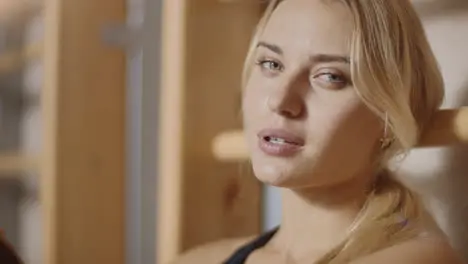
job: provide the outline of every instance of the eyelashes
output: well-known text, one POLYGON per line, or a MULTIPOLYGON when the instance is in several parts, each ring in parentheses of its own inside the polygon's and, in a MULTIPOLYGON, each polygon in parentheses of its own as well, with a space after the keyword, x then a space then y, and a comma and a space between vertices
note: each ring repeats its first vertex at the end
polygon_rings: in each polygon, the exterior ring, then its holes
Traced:
MULTIPOLYGON (((313 74, 311 73, 309 77, 309 81, 311 85, 317 84, 325 88, 334 89, 338 89, 346 86, 351 84, 349 78, 340 71, 333 68, 324 68, 313 74)), ((262 57, 255 61, 255 65, 260 68, 261 72, 267 77, 270 78, 275 77, 284 72, 285 68, 283 64, 278 60, 275 59, 262 57)))
POLYGON ((279 61, 272 59, 265 58, 261 58, 261 59, 255 61, 255 64, 261 68, 263 72, 264 71, 268 71, 272 73, 277 72, 281 72, 284 70, 284 66, 279 61))
POLYGON ((337 87, 338 86, 345 86, 349 84, 351 82, 349 82, 347 77, 341 74, 330 72, 322 72, 310 77, 311 84, 314 81, 316 81, 326 85, 329 85, 337 87))

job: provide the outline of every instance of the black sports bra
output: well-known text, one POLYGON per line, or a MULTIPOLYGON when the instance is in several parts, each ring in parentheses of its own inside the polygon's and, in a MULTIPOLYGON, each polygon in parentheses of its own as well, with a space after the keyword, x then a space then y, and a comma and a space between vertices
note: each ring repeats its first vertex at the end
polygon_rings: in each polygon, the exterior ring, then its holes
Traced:
POLYGON ((272 230, 263 234, 254 240, 235 251, 233 255, 222 264, 244 264, 247 259, 252 252, 266 245, 276 233, 278 230, 278 228, 276 228, 272 230))

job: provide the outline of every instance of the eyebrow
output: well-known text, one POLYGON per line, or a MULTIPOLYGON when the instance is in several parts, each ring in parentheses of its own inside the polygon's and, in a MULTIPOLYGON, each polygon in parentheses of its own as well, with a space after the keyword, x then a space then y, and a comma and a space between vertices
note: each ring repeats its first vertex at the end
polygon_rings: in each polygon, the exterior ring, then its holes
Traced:
MULTIPOLYGON (((350 59, 348 56, 344 56, 331 54, 316 54, 310 57, 310 61, 313 63, 327 63, 336 62, 350 64, 350 59)), ((257 49, 259 47, 263 47, 268 49, 275 53, 280 54, 278 55, 283 55, 284 52, 283 52, 282 48, 277 45, 269 43, 263 41, 259 41, 257 45, 257 49)))
POLYGON ((310 57, 310 61, 313 63, 325 63, 336 62, 350 64, 350 58, 346 56, 337 55, 329 54, 317 54, 310 57))
POLYGON ((283 55, 283 51, 279 46, 262 41, 261 41, 257 43, 257 48, 260 47, 264 47, 280 55, 283 55))

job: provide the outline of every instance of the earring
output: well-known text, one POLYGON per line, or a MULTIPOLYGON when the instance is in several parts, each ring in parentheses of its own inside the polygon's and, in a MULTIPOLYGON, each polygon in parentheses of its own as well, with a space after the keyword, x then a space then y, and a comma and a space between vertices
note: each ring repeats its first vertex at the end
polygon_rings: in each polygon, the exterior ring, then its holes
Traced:
POLYGON ((386 111, 385 116, 384 133, 383 137, 380 139, 381 147, 382 150, 386 150, 392 144, 394 140, 394 138, 389 136, 388 129, 389 124, 388 119, 388 115, 386 111))

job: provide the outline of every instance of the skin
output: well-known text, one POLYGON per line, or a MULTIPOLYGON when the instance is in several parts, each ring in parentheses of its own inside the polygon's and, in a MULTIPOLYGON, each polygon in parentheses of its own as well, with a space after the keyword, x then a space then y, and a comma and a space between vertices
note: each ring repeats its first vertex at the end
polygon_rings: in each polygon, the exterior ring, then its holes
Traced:
MULTIPOLYGON (((255 66, 245 88, 243 101, 244 125, 254 171, 257 178, 265 183, 283 188, 283 207, 281 229, 266 246, 251 254, 246 263, 312 263, 339 241, 358 213, 365 199, 366 192, 375 177, 375 162, 381 150, 379 140, 383 135, 383 123, 361 101, 351 82, 349 59, 349 46, 353 25, 353 19, 347 8, 338 2, 313 0, 289 0, 282 3, 273 14, 260 38, 260 43, 255 52, 255 66), (258 146, 258 131, 271 128, 284 129, 303 138, 305 145, 293 156, 281 157, 267 155, 258 146)), ((440 235, 428 231, 425 236, 380 251, 356 261, 352 264, 419 263, 432 264, 459 263, 453 251, 440 235)), ((198 248, 181 257, 176 263, 221 263, 240 246, 253 238, 223 241, 198 248)))

